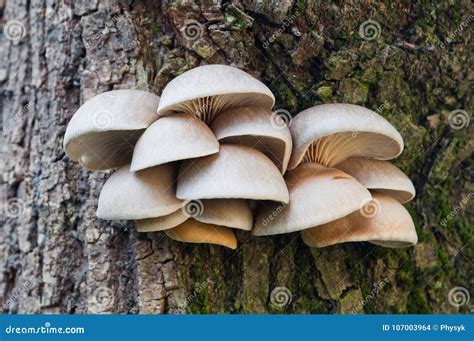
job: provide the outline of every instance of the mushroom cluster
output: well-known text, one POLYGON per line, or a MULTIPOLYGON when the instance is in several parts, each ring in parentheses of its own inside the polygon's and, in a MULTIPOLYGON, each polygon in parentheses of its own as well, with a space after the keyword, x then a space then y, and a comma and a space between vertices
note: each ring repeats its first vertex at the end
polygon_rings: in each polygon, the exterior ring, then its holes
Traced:
POLYGON ((292 147, 291 132, 271 110, 274 104, 274 96, 267 86, 250 75, 236 68, 223 65, 207 65, 187 71, 174 79, 164 89, 161 98, 146 92, 135 90, 119 90, 102 93, 83 104, 70 121, 64 139, 64 147, 68 155, 88 169, 97 170, 120 168, 105 182, 99 198, 97 217, 109 220, 135 220, 139 232, 163 231, 172 239, 185 242, 218 244, 235 249, 238 244, 233 229, 252 230, 254 201, 261 200, 288 204, 289 194, 283 176, 289 163, 292 147))
POLYGON ((417 244, 417 235, 411 216, 402 204, 412 199, 415 195, 415 189, 409 178, 399 169, 387 161, 398 156, 403 150, 403 140, 397 130, 386 120, 375 112, 357 105, 345 104, 326 104, 310 108, 300 113, 292 120, 290 129, 293 140, 293 150, 285 180, 289 189, 290 200, 288 204, 283 205, 261 202, 257 212, 253 234, 258 235, 269 235, 300 231, 304 242, 311 247, 322 247, 345 242, 366 241, 386 247, 402 247, 417 244))
POLYGON ((399 247, 416 244, 417 236, 412 219, 402 204, 412 199, 415 193, 412 183, 398 168, 386 161, 399 155, 403 149, 403 140, 394 127, 378 114, 360 106, 345 104, 330 104, 313 107, 298 114, 288 127, 272 109, 275 100, 273 94, 263 83, 239 69, 223 65, 206 65, 189 70, 172 80, 164 89, 161 97, 140 90, 114 90, 97 95, 81 106, 69 122, 64 139, 64 148, 69 157, 90 170, 117 169, 104 184, 98 202, 97 217, 108 220, 134 220, 139 232, 163 231, 169 238, 183 242, 216 244, 236 249, 237 243, 233 228, 249 231, 258 236, 301 231, 303 242, 312 247, 321 247, 349 241, 367 241, 387 247, 399 247))

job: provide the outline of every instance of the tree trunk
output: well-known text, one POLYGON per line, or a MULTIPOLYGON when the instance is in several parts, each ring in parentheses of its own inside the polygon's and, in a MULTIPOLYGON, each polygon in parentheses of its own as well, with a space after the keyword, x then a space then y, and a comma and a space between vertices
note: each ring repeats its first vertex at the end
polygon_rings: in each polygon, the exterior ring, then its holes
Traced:
POLYGON ((350 313, 430 313, 469 312, 473 305, 450 304, 450 289, 461 286, 473 293, 473 254, 472 211, 468 207, 474 191, 472 183, 472 126, 463 121, 460 130, 447 115, 457 108, 464 119, 472 107, 472 52, 469 1, 457 1, 456 5, 366 2, 349 4, 312 1, 190 1, 62 0, 0 0, 3 31, 0 69, 2 138, 1 142, 0 309, 5 313, 350 313), (271 237, 254 237, 245 232, 238 232, 239 247, 235 252, 218 246, 185 244, 169 240, 163 233, 138 234, 132 222, 108 222, 94 218, 101 187, 111 172, 88 172, 64 154, 62 142, 67 124, 78 107, 94 95, 111 89, 136 88, 160 94, 167 82, 184 71, 204 63, 222 63, 237 66, 265 82, 277 96, 276 108, 290 111, 293 115, 309 106, 330 102, 349 102, 377 110, 399 129, 407 147, 395 163, 413 179, 418 197, 407 205, 417 226, 420 242, 416 247, 398 250, 386 249, 366 243, 353 243, 318 249, 307 248, 297 233, 271 237), (376 21, 374 39, 359 29, 368 19, 376 21))

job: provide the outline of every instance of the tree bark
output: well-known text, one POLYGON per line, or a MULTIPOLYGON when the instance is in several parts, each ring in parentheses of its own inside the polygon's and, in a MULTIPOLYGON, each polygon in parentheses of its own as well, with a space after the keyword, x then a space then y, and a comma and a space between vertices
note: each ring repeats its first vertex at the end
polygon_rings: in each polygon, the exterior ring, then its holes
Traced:
POLYGON ((0 68, 2 141, 1 146, 0 310, 6 313, 449 313, 472 311, 472 305, 449 304, 449 291, 455 287, 464 287, 473 294, 473 266, 472 213, 468 201, 473 197, 472 172, 473 126, 453 127, 447 115, 455 109, 472 110, 472 48, 469 3, 427 5, 402 2, 394 4, 370 1, 354 3, 306 1, 133 1, 9 0, 0 2, 3 31, 0 68), (239 248, 234 252, 217 246, 184 244, 167 239, 163 233, 137 234, 132 222, 108 222, 94 218, 100 189, 111 172, 89 172, 66 156, 61 145, 67 124, 79 105, 96 94, 112 89, 137 88, 159 94, 172 78, 193 67, 208 63, 223 63, 239 67, 265 82, 277 96, 276 109, 288 110, 292 115, 309 106, 331 102, 348 102, 365 106, 381 113, 399 129, 405 141, 405 152, 394 162, 414 180, 418 197, 407 205, 416 223, 420 241, 414 248, 396 250, 386 249, 366 243, 354 243, 313 250, 305 246, 297 233, 271 237, 256 237, 238 231, 239 248), (359 29, 366 20, 374 20, 381 26, 375 40, 365 39, 359 29), (270 292, 279 287, 287 288, 279 299, 270 292))

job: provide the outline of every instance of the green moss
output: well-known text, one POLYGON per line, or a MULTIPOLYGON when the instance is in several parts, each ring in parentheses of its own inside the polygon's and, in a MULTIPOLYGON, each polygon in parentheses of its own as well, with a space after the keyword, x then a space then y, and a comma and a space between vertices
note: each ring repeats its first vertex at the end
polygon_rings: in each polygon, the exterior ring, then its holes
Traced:
POLYGON ((324 103, 329 103, 331 98, 332 98, 332 92, 333 90, 331 86, 321 86, 323 87, 319 87, 316 91, 316 94, 320 100, 324 103))
POLYGON ((422 288, 413 288, 415 289, 409 293, 407 304, 407 312, 410 314, 428 314, 432 313, 432 310, 429 305, 422 291, 422 288))
POLYGON ((226 24, 234 29, 239 30, 243 30, 252 27, 254 20, 251 16, 248 15, 239 8, 233 4, 227 7, 226 12, 224 16, 224 20, 226 24))
POLYGON ((346 78, 341 81, 340 85, 339 90, 343 98, 344 102, 356 104, 362 104, 366 102, 368 94, 368 86, 353 78, 346 78))
POLYGON ((275 90, 277 94, 277 102, 276 109, 280 109, 282 108, 290 111, 294 115, 297 111, 297 98, 293 92, 283 80, 279 80, 276 84, 272 84, 272 86, 277 88, 275 90), (281 102, 285 106, 283 107, 277 105, 281 102))

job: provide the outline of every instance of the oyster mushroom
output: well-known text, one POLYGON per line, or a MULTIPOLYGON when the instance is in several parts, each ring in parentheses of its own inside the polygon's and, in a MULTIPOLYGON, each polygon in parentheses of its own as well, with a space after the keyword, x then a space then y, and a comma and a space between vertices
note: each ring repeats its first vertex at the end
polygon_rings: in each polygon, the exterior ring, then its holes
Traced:
POLYGON ((186 160, 182 162, 179 171, 177 189, 177 197, 183 200, 220 199, 236 198, 258 200, 270 200, 288 203, 288 190, 279 171, 269 158, 255 149, 246 146, 236 145, 221 145, 219 153, 193 160, 186 160))
POLYGON ((284 174, 286 170, 290 157, 292 148, 292 140, 290 132, 287 126, 278 124, 276 115, 268 109, 260 107, 236 107, 225 110, 217 117, 210 126, 220 143, 227 144, 237 144, 249 146, 257 149, 269 157, 284 174))
POLYGON ((194 220, 188 220, 176 227, 166 231, 165 232, 167 236, 174 240, 191 243, 204 243, 222 245, 235 250, 237 246, 237 240, 232 230, 226 227, 215 225, 207 224, 194 220))
POLYGON ((253 216, 249 205, 246 200, 236 199, 218 199, 214 200, 190 201, 184 203, 180 209, 166 216, 155 218, 145 219, 136 221, 137 227, 139 232, 149 232, 165 230, 172 228, 180 224, 189 219, 193 219, 206 224, 218 225, 250 231, 253 225, 253 216))
POLYGON ((190 70, 182 74, 175 78, 164 88, 158 108, 158 113, 161 117, 178 113, 187 113, 196 116, 209 125, 216 115, 226 109, 237 106, 253 106, 271 109, 274 104, 274 96, 268 87, 261 82, 245 72, 237 68, 225 65, 205 65, 190 70))
POLYGON ((351 157, 360 156, 385 160, 393 158, 400 154, 403 149, 403 140, 395 128, 387 121, 376 113, 359 106, 347 104, 327 104, 304 110, 293 119, 290 128, 293 140, 293 152, 288 166, 290 170, 285 177, 289 190, 290 204, 283 206, 273 203, 260 205, 257 211, 253 235, 269 235, 304 230, 320 225, 326 224, 344 217, 359 209, 362 205, 371 199, 371 194, 366 188, 349 174, 332 167, 351 157))
POLYGON ((145 91, 131 90, 114 90, 97 95, 82 105, 73 116, 67 127, 63 144, 67 155, 73 160, 77 161, 87 168, 94 170, 102 170, 124 166, 129 163, 132 157, 134 145, 145 129, 158 118, 156 111, 159 101, 159 97, 145 91))
POLYGON ((417 243, 417 235, 413 221, 409 213, 396 199, 382 193, 378 193, 374 191, 372 194, 374 202, 368 204, 374 207, 366 207, 347 216, 332 222, 304 230, 301 234, 304 242, 311 247, 323 247, 339 243, 364 241, 368 241, 381 246, 393 248, 412 246, 417 243))
POLYGON ((383 160, 393 159, 401 153, 404 147, 402 138, 398 132, 385 118, 366 108, 350 104, 325 104, 306 109, 297 115, 292 121, 290 128, 293 139, 293 150, 288 169, 294 169, 302 162, 315 162, 331 168, 350 157, 362 157, 383 160))
POLYGON ((335 166, 335 167, 354 177, 359 182, 367 188, 373 190, 387 194, 402 203, 408 202, 414 198, 415 194, 415 189, 410 179, 398 168, 394 165, 386 161, 375 160, 360 158, 350 158, 335 166))
POLYGON ((315 163, 306 163, 287 173, 285 177, 289 192, 290 198, 288 205, 262 202, 257 210, 253 234, 259 236, 294 232, 330 222, 351 213, 360 208, 361 203, 372 199, 369 191, 349 175, 337 169, 324 167, 315 163))
POLYGON ((243 71, 230 66, 220 65, 208 65, 195 68, 182 74, 169 83, 164 90, 158 111, 161 118, 150 126, 139 139, 135 147, 131 169, 136 171, 168 162, 189 159, 215 154, 219 151, 219 143, 248 145, 264 153, 284 172, 288 164, 292 146, 290 133, 287 126, 280 127, 271 123, 276 119, 270 110, 274 102, 274 97, 270 90, 262 83, 243 71), (222 114, 224 119, 218 119, 222 114))
POLYGON ((186 159, 194 158, 213 154, 219 152, 219 143, 211 130, 205 123, 191 115, 185 113, 181 113, 172 116, 160 118, 149 127, 144 132, 137 142, 134 151, 131 166, 131 171, 136 171, 169 162, 186 159))
POLYGON ((181 209, 179 209, 167 215, 162 216, 153 218, 135 220, 136 227, 138 232, 150 232, 161 231, 165 230, 170 229, 184 222, 188 219, 188 216, 183 213, 181 209))
POLYGON ((109 220, 132 220, 158 217, 168 215, 181 208, 183 202, 175 197, 175 166, 172 164, 165 164, 137 172, 130 172, 129 165, 122 167, 110 176, 104 185, 100 194, 97 211, 96 214, 98 218, 109 220))
POLYGON ((252 212, 246 200, 232 199, 220 199, 216 200, 206 200, 195 202, 188 202, 181 211, 181 216, 186 217, 185 221, 174 227, 165 231, 166 235, 175 240, 183 242, 194 243, 207 243, 220 245, 235 249, 237 245, 237 241, 233 229, 251 230, 253 223, 253 219, 252 212), (192 206, 194 204, 203 206, 198 208, 192 206), (193 212, 187 212, 188 210, 193 212))

